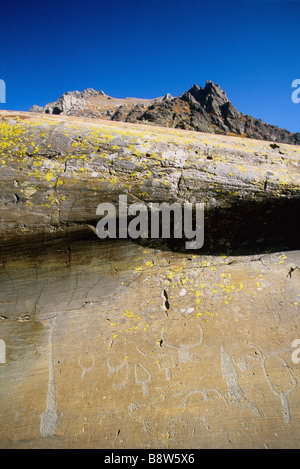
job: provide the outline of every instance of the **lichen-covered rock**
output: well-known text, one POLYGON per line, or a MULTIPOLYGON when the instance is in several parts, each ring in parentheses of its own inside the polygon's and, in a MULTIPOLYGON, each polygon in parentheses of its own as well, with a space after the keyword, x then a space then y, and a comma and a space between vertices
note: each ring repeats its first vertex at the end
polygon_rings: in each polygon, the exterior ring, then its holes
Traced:
POLYGON ((295 340, 299 338, 299 295, 300 277, 299 238, 295 223, 299 213, 300 147, 283 144, 164 128, 50 115, 1 111, 0 116, 0 233, 1 237, 0 292, 0 448, 299 448, 299 363, 295 340), (127 194, 128 203, 139 201, 149 206, 153 202, 203 202, 205 206, 205 242, 203 248, 188 252, 178 240, 99 239, 95 233, 97 205, 102 202, 117 202, 120 194, 127 194))
POLYGON ((137 200, 149 204, 154 202, 205 203, 206 219, 206 247, 210 249, 218 243, 217 238, 226 238, 228 245, 236 248, 244 243, 262 239, 266 246, 276 239, 281 243, 281 247, 293 241, 297 243, 298 237, 293 227, 294 217, 299 209, 299 147, 239 138, 235 138, 160 128, 150 129, 146 126, 130 126, 123 124, 75 120, 65 117, 56 121, 54 117, 34 119, 32 114, 24 115, 25 120, 7 113, 1 123, 1 163, 2 183, 0 213, 4 220, 0 229, 3 236, 24 232, 51 230, 73 223, 97 224, 96 207, 101 202, 107 200, 117 203, 119 194, 128 194, 129 204, 137 200))

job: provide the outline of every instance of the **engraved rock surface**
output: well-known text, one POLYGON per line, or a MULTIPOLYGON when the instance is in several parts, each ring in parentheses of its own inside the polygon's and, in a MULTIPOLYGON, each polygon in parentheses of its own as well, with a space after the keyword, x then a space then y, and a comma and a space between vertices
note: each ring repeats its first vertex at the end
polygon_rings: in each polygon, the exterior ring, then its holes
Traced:
POLYGON ((300 364, 293 360, 293 341, 300 338, 300 250, 295 222, 299 212, 299 146, 260 141, 124 123, 3 111, 0 115, 0 220, 1 248, 0 281, 0 448, 299 448, 299 398, 300 364), (182 244, 165 240, 101 240, 95 235, 96 207, 101 202, 117 202, 119 194, 127 194, 129 202, 205 202, 205 244, 201 250, 186 252, 182 244))

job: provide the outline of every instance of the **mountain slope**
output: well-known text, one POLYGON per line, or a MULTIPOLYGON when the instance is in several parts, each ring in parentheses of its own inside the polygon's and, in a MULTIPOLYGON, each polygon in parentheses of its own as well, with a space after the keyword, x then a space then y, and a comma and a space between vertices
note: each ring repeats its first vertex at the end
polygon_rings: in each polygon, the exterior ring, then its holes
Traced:
POLYGON ((239 112, 229 100, 222 89, 211 81, 207 81, 204 89, 195 84, 187 91, 178 97, 173 97, 169 94, 152 100, 148 99, 129 98, 119 99, 108 96, 102 91, 97 91, 90 88, 81 92, 76 91, 64 93, 56 102, 47 104, 44 108, 35 105, 29 110, 33 112, 41 112, 49 114, 61 114, 85 117, 91 117, 135 123, 141 122, 168 127, 229 135, 235 135, 269 141, 294 144, 300 144, 300 133, 292 133, 288 131, 266 123, 253 117, 239 112))

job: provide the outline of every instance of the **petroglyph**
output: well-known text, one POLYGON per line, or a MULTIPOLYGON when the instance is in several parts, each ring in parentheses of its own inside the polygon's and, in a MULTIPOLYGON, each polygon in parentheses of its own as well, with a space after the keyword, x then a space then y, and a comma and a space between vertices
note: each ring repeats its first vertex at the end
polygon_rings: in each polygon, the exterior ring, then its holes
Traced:
MULTIPOLYGON (((191 349, 198 346, 202 345, 203 339, 203 330, 200 324, 198 324, 199 329, 200 333, 196 335, 198 339, 195 343, 183 344, 175 345, 170 343, 166 341, 164 333, 163 337, 164 346, 178 350, 179 358, 179 362, 190 362, 194 360, 194 359, 191 353, 191 349)), ((195 334, 193 329, 192 328, 191 333, 193 339, 195 334)), ((188 339, 189 343, 192 340, 189 336, 188 339)), ((178 340, 177 337, 176 340, 178 340)))
POLYGON ((108 363, 109 373, 109 377, 115 374, 115 378, 119 378, 120 380, 118 383, 114 383, 112 388, 116 390, 124 388, 127 384, 129 380, 130 374, 130 366, 127 360, 123 360, 119 365, 115 366, 111 365, 110 360, 112 359, 108 358, 107 365, 108 363), (123 377, 121 372, 124 368, 124 373, 122 373, 126 376, 123 377), (121 375, 121 379, 120 378, 121 375))
POLYGON ((79 358, 79 364, 83 371, 81 377, 82 380, 86 375, 87 372, 93 369, 95 365, 95 361, 93 355, 90 353, 83 353, 85 354, 81 354, 79 358))
POLYGON ((0 364, 5 364, 6 362, 6 345, 4 340, 0 339, 0 364))
POLYGON ((264 373, 268 384, 271 390, 276 396, 280 398, 281 402, 283 416, 286 423, 290 423, 291 417, 288 399, 287 396, 296 390, 297 382, 293 376, 286 361, 280 356, 278 352, 263 354, 257 346, 252 345, 259 353, 264 373), (278 373, 280 370, 280 381, 278 378, 278 373), (274 372, 276 372, 276 381, 274 378, 274 372))
POLYGON ((185 411, 192 407, 191 399, 196 397, 196 401, 200 402, 198 396, 200 396, 200 401, 204 401, 202 402, 208 401, 214 399, 222 399, 226 402, 225 396, 223 396, 221 392, 217 389, 211 388, 207 388, 203 389, 192 391, 187 395, 183 401, 183 407, 185 411))
POLYGON ((158 360, 158 364, 161 369, 165 370, 166 376, 166 378, 169 382, 172 378, 171 371, 171 369, 175 367, 175 364, 174 359, 172 355, 161 355, 158 360))
MULTIPOLYGON (((249 408, 258 418, 262 418, 262 415, 256 404, 252 401, 247 399, 243 391, 238 382, 238 374, 235 367, 232 359, 224 346, 221 349, 221 367, 223 378, 226 383, 228 390, 227 394, 224 398, 230 403, 242 403, 244 406, 249 408)), ((245 357, 243 360, 236 363, 236 364, 242 372, 247 372, 250 367, 245 357)))
POLYGON ((221 364, 222 374, 227 386, 228 390, 228 397, 231 402, 241 402, 245 401, 243 392, 239 386, 238 381, 238 375, 236 371, 232 361, 227 351, 224 346, 221 349, 221 364))
POLYGON ((135 378, 137 383, 142 385, 143 392, 144 396, 145 396, 149 395, 149 391, 148 386, 152 378, 152 376, 150 372, 141 364, 137 364, 135 367, 135 378))
POLYGON ((53 350, 53 335, 56 318, 53 318, 51 326, 49 332, 48 347, 49 345, 49 379, 48 383, 47 404, 46 411, 40 416, 41 418, 40 429, 41 437, 48 437, 55 436, 59 418, 59 413, 56 406, 55 387, 54 367, 53 350))

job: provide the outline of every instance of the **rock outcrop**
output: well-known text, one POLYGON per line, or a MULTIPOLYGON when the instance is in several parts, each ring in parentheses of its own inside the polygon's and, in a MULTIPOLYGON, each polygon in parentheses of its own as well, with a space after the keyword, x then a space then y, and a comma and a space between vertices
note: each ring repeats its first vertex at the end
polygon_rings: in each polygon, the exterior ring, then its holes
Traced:
POLYGON ((77 115, 81 111, 86 109, 85 101, 89 98, 97 96, 105 96, 104 91, 97 91, 91 88, 89 88, 81 92, 77 91, 69 92, 64 93, 56 102, 48 103, 46 106, 42 107, 35 105, 32 106, 29 111, 32 112, 43 112, 47 114, 53 114, 57 115, 61 114, 72 115, 77 115))
MULTIPOLYGON (((163 97, 152 100, 137 100, 133 98, 127 98, 123 100, 116 100, 92 89, 85 90, 81 94, 77 91, 65 93, 56 103, 47 104, 41 111, 52 114, 61 114, 103 118, 120 121, 136 123, 141 122, 175 128, 228 135, 237 135, 251 138, 300 145, 300 132, 292 133, 287 130, 265 123, 261 120, 241 113, 231 103, 222 89, 211 81, 207 81, 204 88, 194 84, 192 88, 178 97, 172 97, 170 93, 163 97), (110 100, 110 107, 107 100, 110 100)), ((31 111, 38 111, 34 106, 31 111)))
MULTIPOLYGON (((9 448, 299 448, 299 393, 300 371, 295 339, 299 339, 299 298, 300 274, 299 237, 295 223, 299 213, 300 191, 300 146, 139 124, 46 114, 1 111, 0 116, 0 233, 1 237, 0 294, 0 447, 9 448), (96 233, 98 203, 110 202, 117 206, 120 194, 127 196, 129 204, 139 202, 150 208, 153 203, 205 203, 205 241, 202 249, 186 251, 183 239, 99 239, 96 233)), ((226 103, 224 95, 218 105, 201 95, 208 110, 212 105, 217 115, 226 103)))

